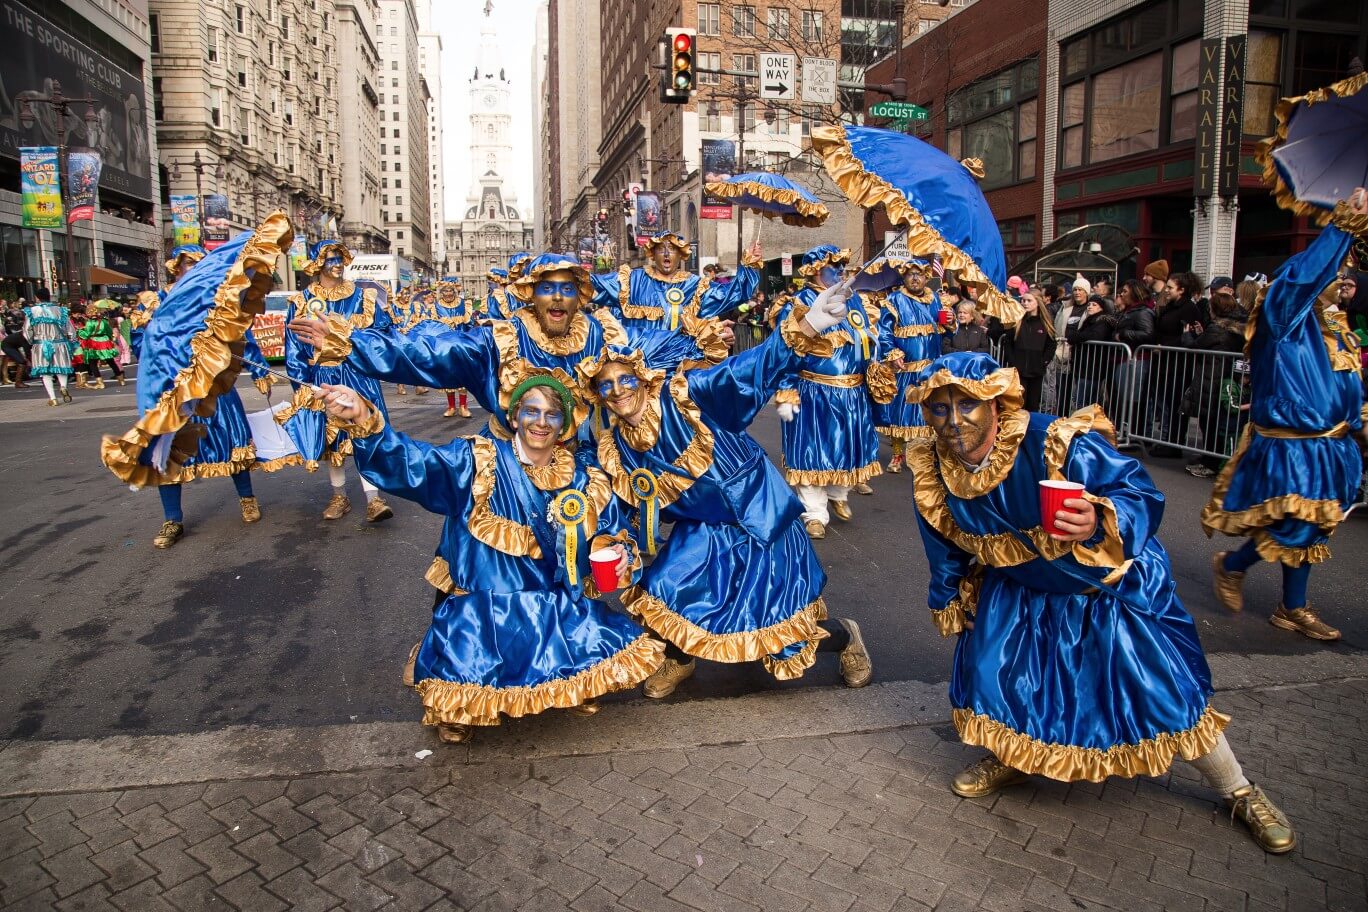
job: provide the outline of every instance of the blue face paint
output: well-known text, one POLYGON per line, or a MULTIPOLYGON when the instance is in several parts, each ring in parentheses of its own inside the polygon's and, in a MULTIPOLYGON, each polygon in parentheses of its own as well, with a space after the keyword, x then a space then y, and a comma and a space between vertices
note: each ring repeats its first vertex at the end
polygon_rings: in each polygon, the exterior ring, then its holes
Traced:
POLYGON ((831 266, 824 266, 819 273, 819 277, 822 283, 827 287, 831 287, 837 284, 841 281, 841 271, 837 267, 831 266))
POLYGON ((338 255, 330 255, 324 259, 324 266, 330 268, 343 265, 343 258, 338 255))
POLYGON ((635 375, 625 374, 618 377, 617 381, 609 380, 598 381, 596 389, 600 396, 607 398, 617 389, 636 391, 639 387, 639 380, 635 375))
POLYGON ((529 426, 544 423, 554 428, 558 428, 564 425, 564 415, 557 409, 544 409, 529 405, 524 405, 519 408, 518 416, 520 425, 529 426))
POLYGON ((578 287, 573 280, 558 282, 545 280, 537 283, 534 290, 535 296, 549 298, 559 294, 565 298, 578 298, 578 287))

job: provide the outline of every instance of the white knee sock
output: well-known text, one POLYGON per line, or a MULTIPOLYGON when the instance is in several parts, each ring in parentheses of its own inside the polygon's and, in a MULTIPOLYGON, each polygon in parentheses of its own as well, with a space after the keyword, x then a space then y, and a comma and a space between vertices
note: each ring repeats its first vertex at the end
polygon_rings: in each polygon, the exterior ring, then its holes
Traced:
POLYGON ((57 382, 62 390, 66 390, 68 385, 69 374, 57 374, 57 382))
POLYGON ((367 501, 373 500, 378 494, 378 488, 370 482, 364 476, 360 476, 360 480, 363 491, 367 501))
POLYGON ((55 388, 53 376, 44 374, 41 378, 49 399, 55 400, 57 396, 55 388))
POLYGON ((1249 784, 1223 732, 1217 744, 1210 752, 1189 762, 1199 771, 1208 785, 1224 797, 1228 797, 1237 790, 1249 784))
POLYGON ((340 466, 329 465, 328 469, 330 482, 332 487, 340 492, 345 488, 346 476, 344 469, 340 466))

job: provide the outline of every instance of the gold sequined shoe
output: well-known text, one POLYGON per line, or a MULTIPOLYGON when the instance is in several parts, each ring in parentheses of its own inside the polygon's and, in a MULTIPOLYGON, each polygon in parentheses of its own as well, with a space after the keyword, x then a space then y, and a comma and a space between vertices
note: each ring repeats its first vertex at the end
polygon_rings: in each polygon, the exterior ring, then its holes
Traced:
POLYGON ((456 414, 456 408, 449 408, 444 411, 443 416, 447 418, 454 417, 456 414))
POLYGON ((241 515, 244 523, 254 523, 260 520, 262 515, 257 498, 254 496, 240 498, 241 515))
POLYGON ((1309 638, 1325 641, 1337 641, 1342 636, 1339 630, 1323 622, 1309 605, 1289 611, 1281 604, 1270 618, 1271 625, 1283 629, 1301 633, 1309 638))
POLYGON ((471 413, 467 407, 461 406, 458 411, 458 415, 463 418, 468 418, 472 417, 471 413))
POLYGON ((1245 573, 1225 570, 1224 562, 1229 552, 1219 552, 1214 555, 1212 560, 1214 592, 1219 603, 1229 612, 1239 612, 1243 609, 1242 588, 1245 573))
POLYGON ((600 708, 599 704, 593 700, 588 700, 574 707, 569 707, 567 711, 575 715, 582 717, 589 717, 595 715, 599 712, 600 708))
POLYGON ((403 668, 402 679, 403 684, 408 687, 414 687, 416 683, 415 678, 416 660, 422 644, 421 641, 414 645, 403 668))
POLYGON ((875 493, 873 488, 868 484, 863 482, 853 486, 852 491, 857 494, 864 495, 871 495, 875 493))
POLYGON ((1235 791, 1226 801, 1231 808, 1232 817, 1240 819, 1248 827, 1255 842, 1265 851, 1272 854, 1283 854, 1291 851, 1296 845, 1296 835, 1287 818, 1271 801, 1258 786, 1251 784, 1235 791))
POLYGON ((407 388, 402 384, 398 384, 396 390, 397 395, 404 396, 402 395, 407 395, 407 388))
POLYGON ((1001 763, 996 757, 988 756, 978 761, 955 776, 951 785, 952 791, 963 798, 979 798, 988 796, 1007 786, 1025 780, 1025 774, 1001 763))
POLYGON ((814 540, 824 539, 826 534, 826 529, 824 524, 816 520, 810 520, 805 523, 806 531, 810 538, 814 540))
POLYGON ((443 723, 436 726, 439 739, 444 743, 451 744, 465 743, 470 740, 473 734, 473 726, 467 724, 453 723, 443 723))
POLYGON ((430 392, 430 389, 426 387, 415 387, 415 395, 424 395, 430 392))
POLYGON ((829 501, 830 512, 843 522, 849 522, 853 516, 851 508, 847 501, 829 501))
POLYGON ((847 687, 856 688, 866 686, 872 678, 872 664, 864 643, 859 625, 853 619, 843 618, 839 621, 850 637, 849 643, 838 656, 843 679, 847 687))
POLYGON ((48 399, 48 403, 50 407, 55 407, 58 405, 58 401, 55 399, 48 399))
POLYGON ((338 520, 351 511, 351 505, 349 499, 345 494, 335 493, 332 496, 322 515, 324 520, 338 520))
POLYGON ((368 502, 366 512, 366 521, 372 523, 377 523, 382 522, 394 516, 394 512, 384 500, 380 497, 376 496, 368 502))
POLYGON ((660 668, 644 681, 643 694, 650 699, 662 699, 671 695, 681 683, 693 675, 697 664, 692 658, 686 663, 682 663, 670 658, 666 658, 660 668))
POLYGON ((182 523, 168 520, 164 522, 158 534, 154 537, 153 544, 155 548, 164 549, 171 548, 184 532, 184 527, 182 523))

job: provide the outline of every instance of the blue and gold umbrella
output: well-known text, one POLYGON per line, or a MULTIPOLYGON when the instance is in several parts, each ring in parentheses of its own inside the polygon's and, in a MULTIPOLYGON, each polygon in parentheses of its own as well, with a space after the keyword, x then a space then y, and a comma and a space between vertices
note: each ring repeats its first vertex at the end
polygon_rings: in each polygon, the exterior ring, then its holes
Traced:
POLYGON ((158 483, 163 475, 176 476, 182 463, 197 452, 203 427, 191 421, 192 416, 209 417, 215 412, 217 396, 232 388, 241 370, 244 337, 255 316, 264 312, 264 299, 273 286, 273 272, 278 258, 289 250, 294 232, 285 213, 276 211, 253 232, 243 233, 204 257, 176 282, 154 313, 145 331, 137 379, 138 422, 122 437, 104 436, 101 447, 101 460, 119 479, 137 487, 158 483))
POLYGON ((705 193, 730 200, 735 204, 772 219, 777 218, 789 225, 803 227, 820 227, 830 215, 828 208, 805 187, 781 175, 768 172, 750 172, 733 176, 723 181, 706 182, 705 193))
POLYGON ((1275 134, 1261 142, 1255 157, 1263 169, 1263 176, 1280 207, 1325 224, 1338 201, 1348 198, 1356 187, 1368 185, 1368 89, 1368 73, 1362 73, 1299 97, 1281 99, 1275 110, 1277 122, 1275 134))
POLYGON ((979 308, 1009 325, 1015 324, 1023 313, 1020 305, 1004 291, 1007 275, 1000 230, 977 182, 982 173, 969 170, 973 162, 960 163, 916 137, 876 128, 838 125, 814 128, 812 135, 813 149, 821 155, 829 175, 852 201, 865 208, 883 206, 892 224, 907 226, 907 247, 915 256, 928 257, 938 253, 945 268, 956 272, 962 282, 979 287, 979 308))

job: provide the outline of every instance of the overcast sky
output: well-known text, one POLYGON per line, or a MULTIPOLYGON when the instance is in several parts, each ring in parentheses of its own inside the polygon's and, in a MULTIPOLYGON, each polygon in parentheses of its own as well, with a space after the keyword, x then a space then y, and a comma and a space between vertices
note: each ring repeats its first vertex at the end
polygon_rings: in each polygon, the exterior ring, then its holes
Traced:
MULTIPOLYGON (((458 220, 464 213, 471 178, 469 165, 470 115, 469 85, 478 52, 485 0, 431 0, 433 23, 442 40, 443 148, 446 220, 458 220)), ((511 82, 513 162, 505 171, 524 214, 530 213, 533 204, 532 61, 537 0, 494 0, 493 17, 502 50, 502 63, 511 82)))

